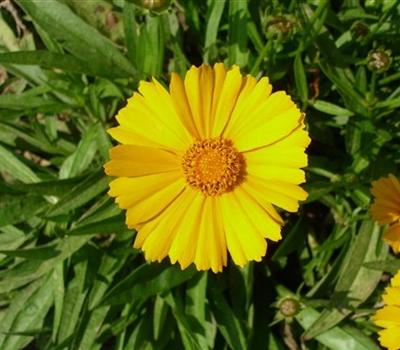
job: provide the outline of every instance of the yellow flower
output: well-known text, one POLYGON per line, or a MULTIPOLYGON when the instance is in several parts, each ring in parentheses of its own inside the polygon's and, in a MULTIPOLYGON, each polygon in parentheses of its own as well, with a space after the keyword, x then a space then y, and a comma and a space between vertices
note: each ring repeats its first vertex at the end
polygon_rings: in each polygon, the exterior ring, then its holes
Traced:
POLYGON ((390 227, 385 231, 382 237, 392 248, 396 254, 398 253, 400 248, 400 225, 399 221, 400 217, 400 184, 397 178, 391 174, 389 174, 388 178, 381 178, 378 180, 372 182, 371 193, 376 197, 370 208, 373 219, 378 222, 379 225, 389 224, 398 221, 390 227))
POLYGON ((266 77, 258 81, 252 76, 242 77, 237 65, 227 71, 220 62, 213 67, 204 64, 199 68, 192 66, 183 81, 177 73, 172 73, 169 92, 155 79, 150 82, 141 81, 138 90, 128 101, 127 106, 119 111, 117 118, 119 126, 109 130, 110 135, 122 144, 113 148, 110 153, 111 160, 105 165, 106 174, 118 177, 111 182, 109 195, 115 198, 121 209, 127 209, 126 225, 138 231, 134 244, 134 248, 141 248, 149 261, 160 261, 168 255, 173 263, 179 262, 182 269, 194 262, 198 270, 211 269, 216 273, 227 265, 227 250, 235 263, 241 266, 252 260, 259 261, 266 254, 267 244, 265 238, 275 241, 280 240, 283 220, 272 205, 276 205, 290 212, 298 211, 298 201, 306 199, 307 193, 297 185, 305 181, 304 171, 299 168, 307 166, 307 157, 304 151, 310 140, 304 128, 304 117, 284 91, 271 93, 272 87, 266 77))
POLYGON ((380 337, 379 338, 380 344, 390 350, 396 350, 400 349, 400 269, 395 276, 391 280, 391 287, 385 288, 385 293, 382 297, 386 304, 382 309, 378 310, 376 314, 372 318, 376 325, 385 328, 378 333, 380 337))

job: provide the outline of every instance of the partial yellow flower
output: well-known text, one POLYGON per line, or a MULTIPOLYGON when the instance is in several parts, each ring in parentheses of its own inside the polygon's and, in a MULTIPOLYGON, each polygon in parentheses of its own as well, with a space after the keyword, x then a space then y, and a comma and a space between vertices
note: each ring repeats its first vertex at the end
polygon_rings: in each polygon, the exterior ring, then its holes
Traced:
MULTIPOLYGON (((400 220, 400 184, 397 178, 394 175, 390 174, 387 178, 382 178, 372 182, 371 193, 376 197, 370 208, 373 219, 378 222, 379 225, 383 225, 392 223, 400 220)), ((384 233, 382 237, 392 248, 395 253, 398 253, 400 248, 400 223, 395 223, 386 231, 384 233)))
POLYGON ((211 269, 216 273, 227 265, 228 251, 236 264, 242 266, 252 260, 259 261, 266 253, 267 245, 266 238, 275 241, 280 240, 283 220, 272 205, 276 205, 291 212, 298 211, 298 201, 307 199, 307 193, 297 185, 305 181, 305 173, 300 168, 308 165, 305 150, 311 140, 304 128, 304 117, 285 92, 273 92, 267 77, 257 80, 249 75, 243 78, 237 65, 227 71, 221 62, 212 67, 203 64, 200 68, 192 66, 183 81, 177 73, 172 73, 168 92, 155 78, 150 82, 140 81, 139 90, 117 114, 118 126, 108 131, 120 144, 110 151, 111 160, 105 165, 106 174, 117 177, 111 182, 109 193, 126 212, 126 225, 138 231, 133 247, 143 249, 147 260, 160 261, 168 255, 172 263, 178 262, 183 269, 194 262, 198 270, 211 269))
POLYGON ((375 196, 375 200, 371 207, 372 218, 376 221, 381 225, 392 223, 400 218, 400 185, 398 179, 394 175, 390 174, 387 178, 382 177, 376 181, 373 181, 372 184, 371 193, 375 196))
POLYGON ((391 280, 391 285, 385 289, 385 293, 382 297, 386 304, 384 307, 377 311, 375 315, 371 318, 375 323, 375 324, 385 329, 379 331, 379 341, 382 346, 387 348, 390 350, 396 350, 400 349, 400 269, 395 276, 391 280))

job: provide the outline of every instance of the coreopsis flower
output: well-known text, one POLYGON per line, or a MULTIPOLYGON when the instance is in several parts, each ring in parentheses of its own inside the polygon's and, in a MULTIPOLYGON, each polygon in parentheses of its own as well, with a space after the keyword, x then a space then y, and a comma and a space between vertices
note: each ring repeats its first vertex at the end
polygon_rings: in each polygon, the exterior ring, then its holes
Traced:
POLYGON ((400 349, 400 269, 395 276, 391 280, 391 285, 386 288, 382 297, 386 305, 376 312, 376 313, 372 318, 375 324, 385 329, 379 331, 379 341, 382 346, 387 348, 390 350, 396 350, 400 349))
POLYGON ((138 89, 116 116, 119 126, 109 130, 110 135, 121 143, 110 151, 111 160, 105 165, 106 174, 118 177, 110 183, 109 193, 126 213, 126 226, 138 230, 133 247, 141 248, 147 260, 160 261, 168 255, 172 263, 178 262, 183 270, 193 262, 199 270, 211 269, 216 273, 227 265, 228 253, 236 264, 242 266, 251 260, 260 261, 266 253, 267 245, 266 238, 272 241, 280 240, 283 221, 273 204, 291 212, 298 211, 298 202, 307 198, 307 193, 297 185, 305 181, 305 173, 300 168, 308 165, 305 150, 311 140, 304 128, 304 116, 284 91, 272 93, 272 87, 266 77, 258 81, 250 75, 243 78, 237 65, 227 71, 221 62, 212 67, 203 64, 200 68, 192 66, 184 80, 176 73, 172 73, 168 92, 154 77, 151 82, 141 81, 138 89))
POLYGON ((378 222, 379 225, 392 224, 383 234, 382 238, 390 245, 395 253, 398 253, 400 249, 400 225, 399 221, 400 217, 400 184, 397 178, 394 175, 390 174, 387 178, 383 177, 372 183, 371 193, 374 195, 375 199, 370 208, 373 219, 378 222))

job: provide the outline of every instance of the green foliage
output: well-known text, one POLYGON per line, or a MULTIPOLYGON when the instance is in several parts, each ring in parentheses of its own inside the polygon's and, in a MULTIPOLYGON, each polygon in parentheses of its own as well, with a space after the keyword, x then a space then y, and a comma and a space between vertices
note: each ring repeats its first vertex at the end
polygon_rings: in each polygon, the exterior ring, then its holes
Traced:
POLYGON ((378 349, 375 326, 368 320, 383 290, 382 273, 395 273, 400 266, 381 239, 381 229, 369 219, 370 182, 391 172, 399 177, 400 141, 399 35, 400 1, 278 1, 176 0, 166 9, 154 12, 131 1, 59 1, 17 0, 13 2, 4 1, 0 7, 0 231, 0 349, 5 350, 32 349, 55 350, 124 349, 234 349, 337 349, 378 349), (102 169, 112 144, 106 130, 115 124, 114 115, 137 87, 139 80, 154 76, 167 83, 171 70, 183 75, 191 64, 220 62, 240 65, 244 74, 269 77, 276 90, 286 90, 306 114, 307 127, 313 141, 308 150, 309 160, 306 188, 310 195, 297 214, 285 214, 284 240, 278 244, 271 243, 264 261, 239 268, 230 264, 223 273, 197 272, 192 266, 183 271, 167 262, 149 264, 132 245, 135 233, 124 226, 124 215, 106 194, 109 182, 102 169), (299 298, 302 310, 291 319, 284 319, 275 307, 277 299, 288 296, 299 298))

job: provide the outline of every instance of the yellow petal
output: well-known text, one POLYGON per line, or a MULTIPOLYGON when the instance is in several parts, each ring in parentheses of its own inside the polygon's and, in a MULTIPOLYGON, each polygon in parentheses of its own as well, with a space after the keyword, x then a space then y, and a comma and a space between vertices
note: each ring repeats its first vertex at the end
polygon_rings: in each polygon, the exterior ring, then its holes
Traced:
POLYGON ((398 180, 393 174, 389 174, 388 177, 389 180, 392 186, 392 187, 396 194, 397 198, 400 198, 400 184, 398 180))
POLYGON ((395 326, 400 326, 400 306, 387 305, 377 311, 376 313, 372 318, 374 321, 374 323, 381 327, 388 328, 395 326))
POLYGON ((244 187, 240 187, 235 190, 235 194, 241 204, 246 208, 246 212, 250 219, 258 228, 264 238, 267 238, 273 241, 278 241, 282 238, 281 233, 281 227, 283 224, 282 220, 279 216, 278 220, 274 219, 269 212, 264 209, 253 197, 242 188, 244 187))
MULTIPOLYGON (((110 184, 110 189, 108 193, 111 197, 116 197, 116 201, 121 209, 127 209, 134 206, 152 196, 171 184, 181 180, 182 178, 181 174, 176 172, 169 172, 171 173, 149 175, 140 177, 130 178, 123 177, 113 180, 110 184)), ((165 202, 165 206, 169 205, 165 202)))
MULTIPOLYGON (((391 281, 391 285, 394 287, 400 287, 400 270, 398 270, 398 272, 392 277, 391 281)), ((400 305, 400 302, 397 303, 400 305)))
POLYGON ((178 117, 167 92, 157 83, 142 82, 139 87, 140 94, 136 93, 129 99, 126 107, 120 110, 116 118, 123 129, 129 130, 134 134, 138 134, 140 139, 146 139, 157 144, 162 144, 166 148, 173 150, 181 150, 186 148, 192 142, 192 138, 178 117))
POLYGON ((171 76, 170 90, 172 103, 182 123, 190 133, 194 139, 199 139, 200 135, 197 129, 197 127, 191 112, 186 93, 184 83, 180 76, 176 73, 172 73, 171 76))
MULTIPOLYGON (((385 294, 382 295, 383 300, 384 300, 387 305, 395 305, 400 306, 400 287, 387 287, 385 290, 385 294)), ((393 286, 393 282, 391 280, 392 284, 393 286)), ((399 310, 400 312, 400 307, 399 310)))
POLYGON ((219 198, 211 196, 205 199, 202 215, 202 220, 200 221, 196 253, 195 254, 194 262, 198 270, 207 270, 211 268, 214 273, 222 271, 223 267, 227 265, 227 248, 225 236, 220 209, 218 202, 219 198))
POLYGON ((163 144, 153 139, 148 137, 148 135, 144 135, 137 132, 131 129, 121 126, 111 128, 106 131, 116 140, 121 144, 132 145, 136 145, 148 147, 159 148, 167 148, 163 144))
POLYGON ((140 176, 152 174, 163 173, 172 171, 181 172, 181 161, 178 156, 170 152, 160 149, 131 145, 118 145, 110 150, 110 161, 104 165, 106 174, 110 176, 129 177, 140 176))
POLYGON ((192 192, 191 196, 191 200, 187 202, 186 214, 183 218, 179 227, 176 233, 176 236, 169 251, 169 255, 172 263, 179 262, 182 269, 184 269, 194 262, 196 253, 199 234, 199 228, 201 225, 201 221, 203 218, 202 213, 206 197, 194 190, 188 188, 187 191, 192 192))
POLYGON ((267 181, 271 181, 286 182, 290 184, 299 184, 305 182, 305 174, 303 170, 296 168, 287 168, 279 166, 271 165, 267 163, 263 164, 257 163, 253 163, 246 160, 246 171, 249 177, 256 176, 263 179, 267 182, 267 181))
MULTIPOLYGON (((259 103, 259 98, 255 97, 254 101, 246 101, 246 103, 254 107, 241 117, 245 119, 246 123, 243 123, 241 128, 233 128, 230 132, 225 134, 225 136, 235 141, 236 146, 240 151, 244 151, 268 145, 287 136, 297 128, 303 128, 303 116, 290 99, 284 92, 276 92, 266 98, 263 102, 259 103)), ((253 98, 252 93, 249 99, 253 98)))
POLYGON ((150 221, 142 225, 137 234, 134 245, 135 248, 141 248, 145 253, 146 259, 152 261, 160 261, 167 256, 179 230, 182 222, 187 213, 188 207, 187 203, 191 203, 197 193, 185 190, 178 198, 169 205, 161 215, 150 221))
POLYGON ((388 178, 383 178, 383 177, 376 181, 373 181, 372 184, 371 192, 381 204, 391 207, 395 210, 400 213, 400 201, 399 184, 397 179, 391 173, 388 178))
POLYGON ((254 150, 249 152, 245 152, 244 155, 248 164, 259 164, 261 165, 266 164, 274 166, 278 166, 284 168, 299 168, 304 167, 308 165, 308 159, 303 147, 296 147, 284 148, 280 147, 280 143, 277 143, 270 146, 265 147, 254 150))
POLYGON ((251 220, 247 213, 248 208, 244 207, 245 203, 241 203, 237 196, 236 191, 232 191, 221 196, 220 201, 221 208, 226 236, 227 246, 230 254, 236 265, 243 266, 249 261, 261 261, 262 257, 266 254, 267 244, 266 240, 264 239, 259 227, 254 223, 251 220))
POLYGON ((307 193, 298 186, 285 183, 273 182, 267 182, 260 178, 251 175, 242 185, 243 189, 252 195, 264 208, 268 202, 291 212, 296 212, 299 206, 298 201, 307 199, 307 193))
POLYGON ((290 109, 274 118, 257 127, 252 129, 245 133, 241 130, 239 134, 234 139, 236 148, 241 152, 245 152, 254 149, 263 147, 277 143, 286 138, 289 137, 299 129, 303 129, 302 121, 303 117, 297 109, 290 109))
POLYGON ((209 98, 211 96, 212 90, 203 90, 200 84, 205 81, 208 89, 214 89, 209 85, 213 84, 213 72, 209 66, 203 66, 199 68, 192 66, 186 75, 184 82, 185 90, 192 117, 196 126, 197 131, 201 138, 207 138, 205 125, 207 121, 204 117, 205 112, 204 108, 209 108, 209 103, 206 102, 209 98), (204 101, 207 105, 203 106, 204 101))
MULTIPOLYGON (((211 131, 208 137, 215 137, 220 136, 225 127, 228 123, 235 108, 242 85, 243 79, 238 66, 233 66, 227 73, 225 79, 220 89, 218 85, 215 87, 213 99, 213 107, 210 116, 210 126, 211 131)), ((214 69, 217 71, 223 69, 221 65, 216 65, 214 69)))
POLYGON ((159 191, 153 193, 150 197, 144 198, 133 206, 127 209, 126 218, 126 223, 129 228, 134 228, 138 225, 144 222, 152 219, 161 212, 175 200, 181 193, 185 187, 186 183, 184 179, 180 178, 180 179, 176 181, 169 184, 165 187, 159 191))
POLYGON ((235 108, 227 125, 224 131, 224 136, 229 139, 234 140, 240 130, 248 128, 248 124, 251 123, 249 116, 253 114, 260 106, 263 103, 267 100, 272 91, 272 87, 269 83, 269 79, 266 77, 261 78, 259 82, 253 77, 248 75, 242 80, 242 88, 239 94, 235 108))
POLYGON ((388 243, 392 248, 395 254, 399 253, 400 249, 400 224, 396 223, 388 228, 383 234, 382 239, 388 243))
MULTIPOLYGON (((153 77, 153 83, 141 81, 138 89, 143 98, 137 100, 144 102, 149 111, 151 111, 155 117, 153 121, 158 129, 161 129, 163 133, 166 137, 171 136, 175 137, 174 143, 179 141, 180 148, 184 148, 191 143, 192 138, 187 129, 185 128, 177 114, 171 99, 170 95, 160 83, 153 77)), ((148 133, 151 130, 143 130, 148 133)), ((163 138, 163 143, 166 141, 163 138)), ((170 142, 173 140, 167 140, 170 142)))
POLYGON ((379 341, 381 345, 389 350, 396 350, 400 349, 400 326, 395 326, 397 327, 392 327, 388 329, 385 329, 379 332, 380 338, 379 336, 379 341))
POLYGON ((383 225, 391 223, 399 219, 399 216, 396 211, 392 206, 386 206, 375 202, 370 206, 370 210, 372 215, 373 220, 377 221, 379 225, 383 225))

